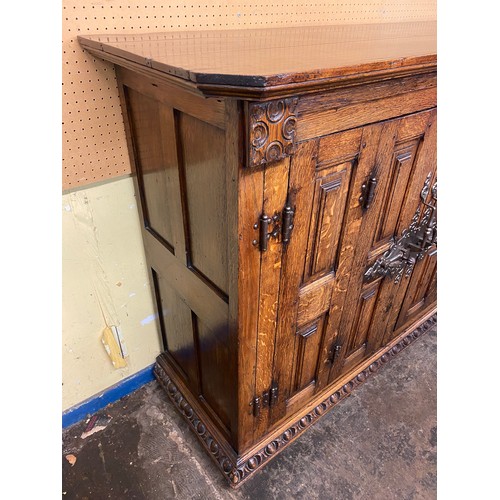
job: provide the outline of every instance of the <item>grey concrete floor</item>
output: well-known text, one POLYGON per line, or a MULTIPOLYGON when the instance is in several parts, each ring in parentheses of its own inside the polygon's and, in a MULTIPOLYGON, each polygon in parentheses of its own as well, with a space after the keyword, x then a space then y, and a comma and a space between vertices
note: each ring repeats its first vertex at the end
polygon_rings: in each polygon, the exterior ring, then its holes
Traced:
POLYGON ((392 499, 403 500, 436 498, 436 332, 433 328, 401 353, 306 432, 238 490, 231 490, 218 470, 156 382, 152 382, 99 413, 113 417, 104 429, 83 439, 84 421, 63 431, 63 498, 68 499, 257 499, 261 500, 274 499, 392 499), (71 453, 77 458, 72 466, 65 457, 71 453))

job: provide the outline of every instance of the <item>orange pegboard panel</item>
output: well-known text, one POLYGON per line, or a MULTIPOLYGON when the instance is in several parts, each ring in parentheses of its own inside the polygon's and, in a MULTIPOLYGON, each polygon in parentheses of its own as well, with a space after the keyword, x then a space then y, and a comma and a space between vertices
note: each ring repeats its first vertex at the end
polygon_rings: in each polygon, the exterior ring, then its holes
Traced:
POLYGON ((235 1, 210 0, 200 3, 181 0, 173 4, 151 0, 78 0, 63 0, 63 189, 67 190, 130 173, 130 168, 114 70, 111 64, 94 58, 81 49, 76 39, 78 34, 109 33, 140 33, 168 31, 224 29, 240 29, 260 27, 293 26, 434 20, 436 16, 436 0, 345 0, 341 3, 331 0, 320 3, 304 1, 297 1, 293 3, 255 0, 249 2, 235 1))

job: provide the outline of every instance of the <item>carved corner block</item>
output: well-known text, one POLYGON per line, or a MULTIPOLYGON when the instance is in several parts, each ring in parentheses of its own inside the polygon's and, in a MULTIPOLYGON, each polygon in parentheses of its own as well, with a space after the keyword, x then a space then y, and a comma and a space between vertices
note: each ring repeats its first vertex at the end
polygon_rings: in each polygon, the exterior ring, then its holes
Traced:
POLYGON ((298 97, 264 102, 250 102, 247 106, 247 131, 248 157, 247 166, 253 167, 283 159, 294 154, 297 117, 296 112, 298 97))

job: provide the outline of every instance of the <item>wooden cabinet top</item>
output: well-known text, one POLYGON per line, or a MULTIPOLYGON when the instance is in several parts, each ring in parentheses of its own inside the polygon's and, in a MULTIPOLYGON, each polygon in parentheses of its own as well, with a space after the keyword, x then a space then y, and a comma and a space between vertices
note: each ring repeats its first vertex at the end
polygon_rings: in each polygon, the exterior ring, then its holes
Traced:
POLYGON ((436 68, 436 22, 405 22, 399 23, 294 27, 215 31, 203 31, 116 35, 107 34, 78 36, 80 44, 94 55, 117 64, 175 81, 207 95, 229 95, 246 98, 264 97, 316 90, 360 81, 381 79, 400 74, 410 74, 436 68))

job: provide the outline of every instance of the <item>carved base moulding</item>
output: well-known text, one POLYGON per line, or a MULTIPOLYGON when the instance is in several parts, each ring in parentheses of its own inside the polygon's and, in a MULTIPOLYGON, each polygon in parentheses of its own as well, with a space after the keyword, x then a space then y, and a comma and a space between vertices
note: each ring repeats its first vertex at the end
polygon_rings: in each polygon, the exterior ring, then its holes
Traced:
POLYGON ((221 470, 233 488, 237 488, 258 470, 296 439, 308 428, 328 412, 337 404, 348 396, 386 363, 417 339, 429 331, 437 323, 437 313, 432 311, 424 318, 401 333, 396 339, 357 368, 355 372, 342 380, 328 391, 313 408, 307 408, 304 413, 295 418, 292 424, 287 423, 268 436, 249 452, 242 456, 238 456, 232 451, 227 451, 227 444, 208 429, 213 427, 209 423, 202 421, 200 416, 186 399, 167 372, 169 366, 159 357, 155 367, 155 375, 160 384, 209 454, 221 470))

